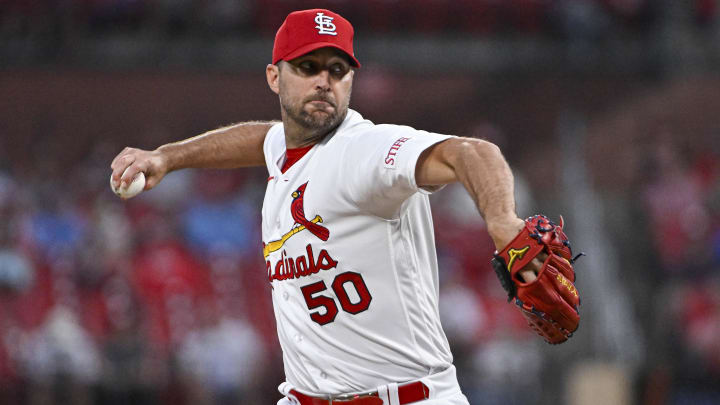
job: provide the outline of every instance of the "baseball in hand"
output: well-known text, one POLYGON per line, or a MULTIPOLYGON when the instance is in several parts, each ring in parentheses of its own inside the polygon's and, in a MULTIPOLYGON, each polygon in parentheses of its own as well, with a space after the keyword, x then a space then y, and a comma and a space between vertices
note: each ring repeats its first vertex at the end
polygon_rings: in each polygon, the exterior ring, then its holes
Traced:
POLYGON ((110 184, 111 188, 115 194, 124 199, 128 199, 133 197, 137 195, 144 190, 146 182, 145 176, 143 172, 139 172, 133 179, 131 183, 125 187, 120 186, 116 187, 113 184, 112 175, 110 179, 110 184))

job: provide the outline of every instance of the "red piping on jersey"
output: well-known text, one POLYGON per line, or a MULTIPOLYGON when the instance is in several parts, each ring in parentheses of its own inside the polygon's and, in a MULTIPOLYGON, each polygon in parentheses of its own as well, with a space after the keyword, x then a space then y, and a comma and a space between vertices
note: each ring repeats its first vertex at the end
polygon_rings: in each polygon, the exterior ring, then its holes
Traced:
POLYGON ((289 147, 286 151, 286 159, 281 169, 281 172, 284 173, 294 164, 302 158, 314 145, 303 147, 290 149, 289 147))

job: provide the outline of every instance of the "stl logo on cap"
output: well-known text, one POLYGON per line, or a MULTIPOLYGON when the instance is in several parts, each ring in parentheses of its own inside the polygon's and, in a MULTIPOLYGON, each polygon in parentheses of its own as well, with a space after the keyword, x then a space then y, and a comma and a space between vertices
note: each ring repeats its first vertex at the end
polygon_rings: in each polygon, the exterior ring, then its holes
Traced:
POLYGON ((333 17, 327 16, 322 12, 318 12, 314 20, 316 24, 319 24, 314 28, 318 29, 318 34, 337 35, 336 28, 335 24, 332 23, 333 17))
POLYGON ((354 54, 353 47, 354 30, 350 22, 340 15, 330 10, 316 8, 296 11, 289 14, 276 33, 271 63, 276 64, 281 60, 290 61, 320 48, 327 47, 335 48, 345 53, 349 57, 351 66, 359 68, 360 64, 354 54))

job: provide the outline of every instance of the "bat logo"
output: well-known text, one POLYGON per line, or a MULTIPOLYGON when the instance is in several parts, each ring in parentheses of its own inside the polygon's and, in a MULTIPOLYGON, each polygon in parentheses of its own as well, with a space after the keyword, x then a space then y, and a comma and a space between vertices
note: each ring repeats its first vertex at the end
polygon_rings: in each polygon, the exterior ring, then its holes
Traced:
POLYGON ((264 245, 263 250, 264 257, 267 258, 269 254, 280 249, 289 238, 303 230, 307 230, 315 236, 323 241, 327 241, 329 237, 329 230, 325 227, 318 224, 323 222, 321 215, 316 215, 312 220, 308 220, 305 215, 304 208, 304 198, 305 192, 308 182, 303 184, 291 194, 292 200, 290 209, 292 217, 295 222, 291 230, 286 233, 278 240, 270 242, 264 245))

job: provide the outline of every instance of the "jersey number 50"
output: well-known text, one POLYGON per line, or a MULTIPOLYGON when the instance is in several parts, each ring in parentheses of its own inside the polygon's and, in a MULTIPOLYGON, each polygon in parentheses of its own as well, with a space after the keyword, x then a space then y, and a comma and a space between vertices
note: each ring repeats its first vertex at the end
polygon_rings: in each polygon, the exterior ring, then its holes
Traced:
MULTIPOLYGON (((331 286, 343 310, 351 314, 357 314, 368 309, 372 298, 364 281, 361 274, 354 272, 346 272, 337 275, 333 281, 331 286), (356 302, 352 302, 346 289, 347 284, 351 284, 360 299, 356 302)), ((300 288, 309 309, 324 308, 324 311, 320 310, 310 313, 310 316, 313 321, 321 325, 325 325, 334 321, 339 311, 334 299, 328 296, 322 295, 313 296, 328 289, 324 281, 319 281, 300 288)))

